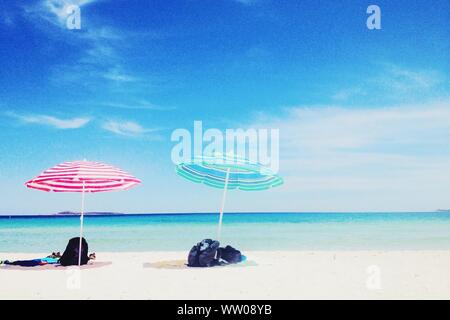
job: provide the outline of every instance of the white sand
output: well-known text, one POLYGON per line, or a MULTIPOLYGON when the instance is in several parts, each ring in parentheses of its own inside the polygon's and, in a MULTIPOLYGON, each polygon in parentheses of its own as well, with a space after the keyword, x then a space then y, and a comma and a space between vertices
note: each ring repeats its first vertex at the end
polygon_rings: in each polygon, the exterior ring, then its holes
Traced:
MULTIPOLYGON (((186 253, 180 252, 108 253, 97 253, 98 262, 112 262, 112 264, 81 270, 81 288, 77 288, 77 268, 61 268, 16 270, 0 267, 0 299, 314 299, 318 298, 331 299, 450 299, 450 251, 320 251, 310 252, 246 252, 250 262, 246 265, 205 269, 189 268, 159 268, 149 267, 148 263, 184 259, 186 253)), ((10 258, 23 259, 44 256, 40 254, 9 254, 0 254, 2 258, 10 258)))

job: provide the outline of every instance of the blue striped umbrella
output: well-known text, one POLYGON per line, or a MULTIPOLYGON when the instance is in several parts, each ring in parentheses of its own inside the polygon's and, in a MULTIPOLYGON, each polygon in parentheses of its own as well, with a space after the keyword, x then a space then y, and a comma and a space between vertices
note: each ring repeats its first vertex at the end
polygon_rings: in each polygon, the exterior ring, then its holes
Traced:
POLYGON ((195 158, 191 161, 181 163, 176 166, 176 171, 178 175, 191 181, 204 184, 213 187, 223 189, 222 205, 220 211, 218 233, 218 238, 220 240, 223 214, 225 204, 227 189, 237 189, 247 191, 251 191, 266 190, 283 184, 283 179, 274 173, 268 168, 258 163, 252 162, 246 159, 226 156, 204 156, 201 158, 195 158))

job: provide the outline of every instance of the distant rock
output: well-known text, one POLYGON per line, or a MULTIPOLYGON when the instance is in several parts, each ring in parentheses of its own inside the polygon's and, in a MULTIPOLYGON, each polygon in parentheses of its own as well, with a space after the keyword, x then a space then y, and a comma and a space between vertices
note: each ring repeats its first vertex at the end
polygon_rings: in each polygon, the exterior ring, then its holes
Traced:
POLYGON ((64 212, 59 212, 55 214, 57 215, 79 215, 79 213, 68 211, 62 211, 64 212))
MULTIPOLYGON (((104 212, 87 212, 83 214, 86 216, 94 216, 92 215, 98 216, 102 216, 121 215, 125 215, 122 213, 104 212)), ((61 215, 68 216, 72 216, 74 215, 79 216, 80 214, 79 212, 65 211, 54 214, 59 216, 61 215)))
POLYGON ((450 212, 450 209, 437 209, 439 210, 435 210, 438 212, 450 212))

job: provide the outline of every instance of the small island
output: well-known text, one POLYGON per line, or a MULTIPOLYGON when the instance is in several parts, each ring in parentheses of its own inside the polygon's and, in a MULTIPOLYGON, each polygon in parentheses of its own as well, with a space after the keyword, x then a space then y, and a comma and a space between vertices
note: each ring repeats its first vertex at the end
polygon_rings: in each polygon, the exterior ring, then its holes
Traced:
MULTIPOLYGON (((107 216, 126 215, 123 213, 103 212, 102 212, 87 212, 83 214, 86 216, 107 216)), ((63 211, 55 214, 55 215, 60 216, 79 216, 80 214, 80 212, 65 211, 63 211)))

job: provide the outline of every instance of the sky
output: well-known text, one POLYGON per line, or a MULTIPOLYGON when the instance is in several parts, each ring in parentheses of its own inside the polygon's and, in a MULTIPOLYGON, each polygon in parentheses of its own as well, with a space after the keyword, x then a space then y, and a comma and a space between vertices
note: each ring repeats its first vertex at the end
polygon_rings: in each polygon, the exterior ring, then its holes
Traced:
POLYGON ((216 212, 222 196, 220 190, 186 181, 175 174, 171 151, 175 144, 170 138, 173 131, 182 127, 192 131, 195 120, 202 121, 204 128, 263 128, 279 130, 279 174, 285 181, 283 186, 260 192, 230 191, 226 206, 227 211, 293 211, 300 212, 333 211, 426 211, 450 207, 450 42, 450 3, 446 1, 365 1, 183 0, 176 1, 96 0, 50 0, 14 1, 0 0, 0 214, 38 214, 80 209, 79 194, 56 194, 27 189, 23 184, 46 169, 64 161, 85 159, 113 164, 139 177, 143 184, 127 192, 87 195, 87 210, 135 213, 164 212, 216 212), (381 11, 381 29, 367 29, 367 6, 377 4, 381 11), (80 29, 68 29, 66 7, 72 4, 80 7, 80 29))

